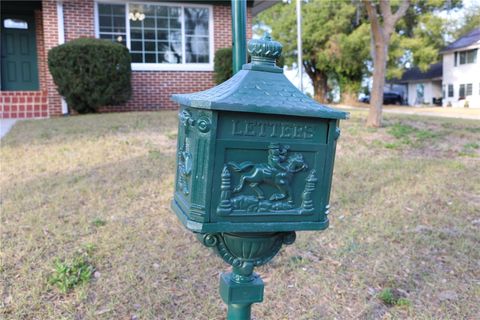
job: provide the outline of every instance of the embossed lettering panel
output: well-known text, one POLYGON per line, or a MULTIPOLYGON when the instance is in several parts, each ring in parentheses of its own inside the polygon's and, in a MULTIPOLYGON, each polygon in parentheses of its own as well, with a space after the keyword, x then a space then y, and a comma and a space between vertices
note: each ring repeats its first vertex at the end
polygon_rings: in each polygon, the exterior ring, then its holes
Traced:
POLYGON ((222 140, 217 143, 217 149, 215 157, 215 165, 212 188, 212 201, 211 212, 213 221, 251 222, 318 221, 324 213, 321 209, 325 202, 325 192, 322 193, 321 180, 323 182, 326 150, 326 145, 319 144, 264 142, 222 140))
POLYGON ((281 141, 287 143, 301 142, 306 143, 314 143, 327 144, 327 136, 328 122, 324 120, 296 117, 286 117, 282 118, 278 116, 263 115, 246 113, 236 113, 224 112, 219 122, 219 139, 236 139, 252 141, 257 140, 269 140, 281 141))

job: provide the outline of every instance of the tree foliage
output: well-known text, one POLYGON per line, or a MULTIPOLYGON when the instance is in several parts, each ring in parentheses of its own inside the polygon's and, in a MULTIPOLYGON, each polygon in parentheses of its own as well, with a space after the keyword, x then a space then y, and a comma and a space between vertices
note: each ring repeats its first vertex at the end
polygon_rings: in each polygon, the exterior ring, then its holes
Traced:
MULTIPOLYGON (((362 23, 357 11, 359 9, 355 2, 345 1, 332 1, 312 0, 302 5, 302 32, 303 62, 305 70, 313 84, 315 98, 321 102, 325 102, 328 88, 327 84, 329 79, 335 79, 340 85, 342 91, 357 91, 363 75, 366 71, 366 63, 368 56, 369 31, 362 23)), ((296 33, 296 19, 295 4, 291 3, 280 3, 258 15, 256 22, 271 27, 273 37, 284 45, 283 51, 286 65, 293 65, 296 61, 297 54, 296 33)))
POLYGON ((222 48, 218 49, 215 53, 214 62, 214 80, 217 85, 227 80, 232 77, 233 73, 232 66, 233 57, 232 56, 232 47, 228 48, 222 48))
POLYGON ((470 7, 466 8, 463 18, 464 23, 460 27, 453 30, 453 37, 456 39, 473 30, 480 27, 480 2, 474 2, 470 7))
POLYGON ((461 8, 462 4, 462 0, 452 0, 448 1, 438 0, 412 0, 410 5, 405 15, 397 24, 395 28, 395 32, 391 40, 387 74, 387 78, 400 78, 406 67, 418 67, 425 72, 431 64, 440 61, 441 57, 439 54, 440 50, 447 45, 448 35, 451 29, 448 22, 448 18, 439 14, 442 11, 461 8))
MULTIPOLYGON (((302 20, 303 61, 304 67, 313 84, 315 97, 318 101, 324 102, 331 83, 339 87, 343 98, 354 98, 361 89, 362 80, 370 76, 375 70, 372 66, 376 55, 373 44, 378 46, 377 40, 373 39, 372 24, 365 5, 370 4, 376 8, 376 13, 372 15, 377 17, 380 25, 390 24, 391 18, 395 16, 396 20, 389 31, 385 60, 386 69, 382 74, 383 79, 400 78, 407 68, 418 67, 424 71, 441 59, 440 51, 459 36, 480 26, 480 4, 474 3, 466 10, 463 18, 464 22, 454 21, 445 12, 462 8, 463 0, 409 0, 409 7, 397 18, 395 14, 405 1, 401 0, 347 0, 343 1, 319 0, 304 1, 302 7, 302 20), (383 16, 381 8, 390 8, 391 16, 383 16)), ((256 19, 257 25, 270 27, 273 37, 284 45, 285 63, 290 66, 295 65, 297 57, 295 0, 276 4, 258 15, 256 19)), ((378 89, 383 92, 383 87, 378 89)), ((379 97, 382 101, 382 93, 379 97)))

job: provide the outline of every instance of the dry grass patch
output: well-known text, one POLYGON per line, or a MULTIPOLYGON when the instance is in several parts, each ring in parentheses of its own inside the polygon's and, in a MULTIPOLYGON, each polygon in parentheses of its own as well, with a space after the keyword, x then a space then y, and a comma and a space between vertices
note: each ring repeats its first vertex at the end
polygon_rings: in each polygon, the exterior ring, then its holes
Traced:
MULTIPOLYGON (((2 276, 1 317, 7 319, 155 319, 223 319, 226 309, 218 295, 218 273, 228 268, 222 261, 201 245, 180 224, 168 208, 172 193, 177 122, 174 111, 153 113, 108 114, 21 122, 1 143, 1 266, 2 276), (48 281, 55 272, 55 261, 72 261, 78 252, 87 249, 94 272, 89 281, 63 293, 48 281)), ((474 319, 479 313, 480 280, 480 150, 476 146, 480 132, 480 123, 472 121, 413 117, 387 116, 385 129, 365 129, 363 121, 365 112, 354 112, 351 119, 343 123, 334 176, 331 228, 325 232, 300 232, 296 243, 288 247, 270 264, 258 269, 266 282, 265 303, 253 306, 256 319, 365 319, 414 318, 474 319)))

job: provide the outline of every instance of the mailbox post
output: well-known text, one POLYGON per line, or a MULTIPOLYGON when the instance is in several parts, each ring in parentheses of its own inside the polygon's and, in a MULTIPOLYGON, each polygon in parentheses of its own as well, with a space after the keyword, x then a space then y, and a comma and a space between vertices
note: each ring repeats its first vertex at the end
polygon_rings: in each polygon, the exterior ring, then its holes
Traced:
POLYGON ((323 106, 305 95, 292 85, 275 63, 282 50, 282 46, 267 35, 262 39, 248 41, 248 50, 252 60, 230 79, 214 88, 198 93, 173 95, 172 99, 180 104, 176 181, 172 208, 184 226, 196 234, 198 239, 206 246, 212 248, 224 261, 232 266, 232 272, 222 274, 220 278, 220 295, 228 307, 228 319, 250 319, 251 305, 262 301, 264 285, 260 277, 253 272, 254 267, 265 264, 275 256, 283 245, 293 244, 297 230, 322 230, 328 228, 329 200, 336 146, 336 142, 340 134, 339 119, 347 119, 347 113, 323 106))

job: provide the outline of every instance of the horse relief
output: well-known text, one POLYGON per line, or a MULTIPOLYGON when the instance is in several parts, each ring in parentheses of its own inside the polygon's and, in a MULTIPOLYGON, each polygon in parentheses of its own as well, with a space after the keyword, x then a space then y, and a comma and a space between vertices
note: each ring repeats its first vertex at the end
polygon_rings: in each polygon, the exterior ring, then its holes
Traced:
MULTIPOLYGON (((248 212, 260 212, 279 211, 293 209, 294 203, 292 185, 292 180, 295 174, 308 169, 308 165, 301 153, 288 154, 289 146, 272 143, 268 146, 268 154, 266 163, 255 163, 248 161, 239 163, 233 162, 228 162, 225 169, 229 173, 231 170, 240 174, 237 185, 233 186, 230 199, 233 210, 244 210, 248 212), (275 188, 279 192, 275 192, 266 199, 265 191, 261 188, 262 184, 266 184, 275 188), (238 194, 247 187, 254 191, 255 196, 238 194)), ((230 189, 230 182, 228 182, 228 189, 230 189)), ((223 199, 224 203, 228 199, 223 199)))

